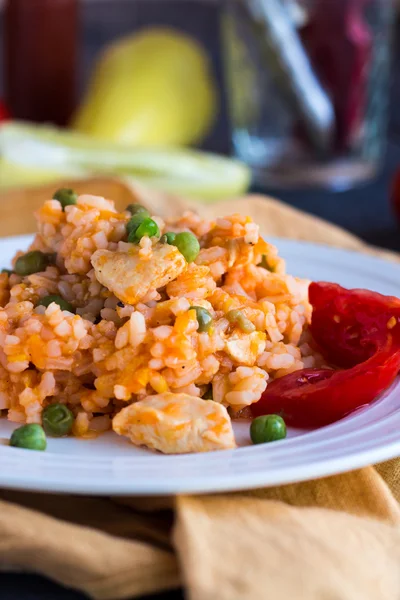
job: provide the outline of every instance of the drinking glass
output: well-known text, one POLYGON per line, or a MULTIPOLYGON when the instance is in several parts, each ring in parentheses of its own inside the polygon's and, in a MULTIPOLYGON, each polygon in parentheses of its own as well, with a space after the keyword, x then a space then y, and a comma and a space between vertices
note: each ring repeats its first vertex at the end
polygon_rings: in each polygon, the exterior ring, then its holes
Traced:
POLYGON ((391 35, 394 11, 391 0, 228 0, 223 11, 223 47, 233 148, 236 155, 252 167, 256 182, 273 186, 288 187, 307 185, 344 189, 373 177, 377 173, 384 154, 388 112, 391 35))

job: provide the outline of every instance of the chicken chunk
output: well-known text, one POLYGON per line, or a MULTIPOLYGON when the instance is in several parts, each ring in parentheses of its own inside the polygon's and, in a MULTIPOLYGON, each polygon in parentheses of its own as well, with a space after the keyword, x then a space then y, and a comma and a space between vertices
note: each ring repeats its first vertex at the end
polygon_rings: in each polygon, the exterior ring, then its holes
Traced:
POLYGON ((148 397, 124 408, 113 418, 113 429, 117 434, 129 437, 133 444, 146 446, 168 454, 212 451, 220 449, 230 449, 236 446, 230 418, 225 407, 220 404, 182 393, 176 394, 167 392, 157 395, 148 397))
POLYGON ((161 288, 177 277, 186 268, 186 262, 183 256, 176 247, 166 244, 159 244, 153 247, 152 256, 144 261, 139 255, 139 249, 134 246, 127 252, 103 250, 98 250, 92 255, 91 262, 95 270, 97 280, 125 303, 133 305, 140 301, 149 291, 161 288))
POLYGON ((266 333, 257 331, 249 333, 237 331, 225 341, 225 349, 230 358, 241 365, 248 366, 253 366, 258 358, 263 352, 265 350, 266 342, 266 333))

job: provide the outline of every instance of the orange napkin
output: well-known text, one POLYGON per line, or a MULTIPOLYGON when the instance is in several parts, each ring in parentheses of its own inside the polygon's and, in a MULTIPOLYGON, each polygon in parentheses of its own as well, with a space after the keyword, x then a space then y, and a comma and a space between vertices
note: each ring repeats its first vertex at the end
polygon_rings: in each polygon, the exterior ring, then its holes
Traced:
MULTIPOLYGON (((172 498, 98 498, 36 494, 6 491, 0 492, 0 562, 3 569, 14 568, 39 572, 63 584, 83 591, 94 598, 116 600, 184 586, 189 600, 259 600, 271 597, 285 600, 392 600, 400 596, 400 460, 394 460, 377 466, 315 481, 246 492, 172 498)), ((288 207, 270 198, 248 197, 212 206, 196 206, 197 210, 208 216, 238 212, 252 215, 266 234, 319 242, 382 255, 391 260, 398 260, 395 254, 370 248, 353 236, 336 227, 288 207)), ((148 191, 137 186, 108 180, 107 195, 126 205, 133 198, 146 204, 156 213, 165 215, 182 212, 188 204, 181 199, 148 191)), ((27 195, 13 196, 14 211, 28 202, 27 195)), ((13 232, 3 217, 0 202, 0 223, 4 231, 13 232)), ((99 180, 91 181, 93 189, 99 180)))

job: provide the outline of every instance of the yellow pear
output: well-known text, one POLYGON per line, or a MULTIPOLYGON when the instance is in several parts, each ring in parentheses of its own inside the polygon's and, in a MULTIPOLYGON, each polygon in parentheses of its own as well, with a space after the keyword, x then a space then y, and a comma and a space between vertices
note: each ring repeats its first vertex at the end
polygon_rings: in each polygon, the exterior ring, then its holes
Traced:
POLYGON ((217 94, 205 51, 194 39, 173 29, 163 28, 149 28, 111 44, 101 56, 95 68, 85 97, 72 122, 72 127, 78 131, 106 140, 138 146, 162 145, 171 146, 194 144, 200 142, 210 130, 217 112, 217 94))

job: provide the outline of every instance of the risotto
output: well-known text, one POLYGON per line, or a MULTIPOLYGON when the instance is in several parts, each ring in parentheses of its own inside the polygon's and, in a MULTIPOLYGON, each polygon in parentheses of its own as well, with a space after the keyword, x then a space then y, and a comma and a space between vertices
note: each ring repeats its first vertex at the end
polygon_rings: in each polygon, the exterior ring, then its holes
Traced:
POLYGON ((10 421, 41 425, 43 411, 54 403, 65 405, 72 414, 72 435, 91 438, 109 429, 129 437, 132 442, 168 453, 211 450, 235 447, 231 420, 246 417, 250 406, 258 401, 270 381, 305 367, 313 367, 318 359, 308 344, 307 329, 311 315, 307 281, 286 274, 284 261, 278 256, 276 248, 262 239, 257 225, 248 217, 236 214, 210 222, 191 212, 166 222, 135 205, 119 214, 112 201, 84 194, 68 203, 55 199, 46 201, 36 215, 39 230, 30 248, 14 257, 13 270, 0 274, 0 408, 10 421))

